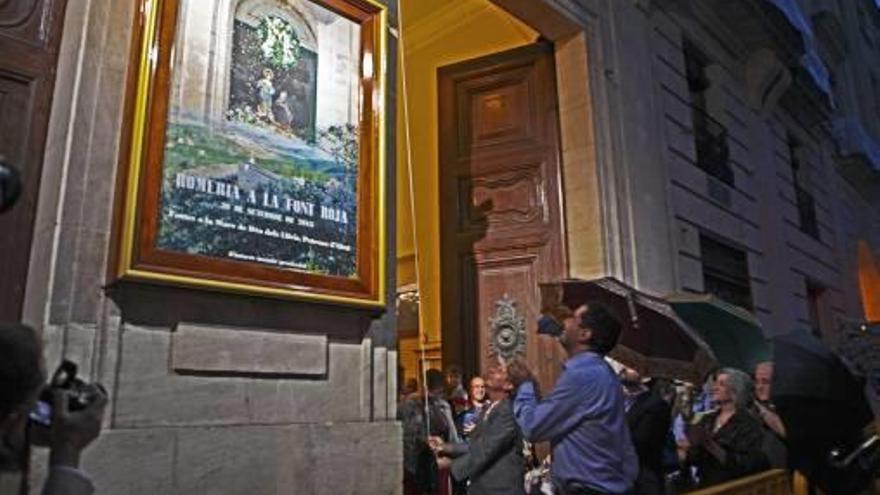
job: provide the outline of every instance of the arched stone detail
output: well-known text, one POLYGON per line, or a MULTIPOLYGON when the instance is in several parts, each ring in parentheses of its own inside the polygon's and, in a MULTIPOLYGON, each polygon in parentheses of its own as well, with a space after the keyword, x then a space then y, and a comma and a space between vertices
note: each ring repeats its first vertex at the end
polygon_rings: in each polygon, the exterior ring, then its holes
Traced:
MULTIPOLYGON (((339 21, 340 17, 307 0, 190 0, 181 2, 178 17, 178 29, 172 69, 176 75, 169 109, 183 121, 190 121, 211 126, 224 122, 230 99, 230 70, 233 63, 232 45, 236 17, 254 19, 267 13, 281 17, 292 24, 304 48, 318 54, 318 79, 327 82, 352 79, 333 77, 337 74, 359 72, 359 44, 353 41, 350 45, 340 41, 344 39, 360 40, 354 31, 360 28, 355 23, 339 21), (327 63, 320 64, 323 57, 327 63)), ((322 92, 318 95, 315 119, 319 128, 335 123, 344 122, 357 126, 359 122, 359 108, 358 87, 352 86, 322 92)))
POLYGON ((267 13, 280 17, 291 23, 304 47, 318 53, 318 23, 329 21, 319 10, 308 7, 309 2, 295 2, 302 7, 297 9, 292 1, 280 2, 272 0, 198 0, 197 5, 190 1, 182 2, 178 16, 178 37, 175 41, 175 58, 173 62, 175 74, 185 69, 189 72, 175 79, 175 83, 184 86, 175 89, 176 99, 171 102, 172 111, 178 111, 181 118, 211 125, 224 120, 230 98, 230 70, 232 62, 232 41, 236 17, 245 22, 267 13))
MULTIPOLYGON (((314 136, 316 131, 317 91, 317 67, 321 49, 318 34, 320 28, 317 14, 323 11, 309 0, 237 0, 231 4, 234 8, 228 24, 228 39, 224 46, 229 53, 227 60, 230 65, 217 68, 216 77, 225 79, 225 96, 220 116, 215 113, 215 120, 228 117, 229 112, 250 108, 259 115, 268 114, 268 118, 274 122, 274 103, 266 105, 252 101, 253 97, 247 89, 256 79, 262 81, 258 71, 253 73, 254 65, 249 54, 236 52, 236 40, 252 39, 247 45, 241 45, 238 49, 250 46, 262 20, 271 17, 281 19, 291 27, 299 44, 301 56, 294 66, 284 68, 263 66, 262 73, 274 71, 274 90, 278 92, 271 98, 273 102, 280 97, 298 107, 288 109, 285 123, 297 128, 301 137, 314 136), (285 74, 286 82, 282 78, 281 73, 285 74), (242 57, 239 64, 236 57, 242 57)), ((336 17, 331 15, 329 22, 335 21, 336 17)))
POLYGON ((302 8, 298 9, 290 3, 282 3, 272 0, 238 0, 232 19, 233 21, 237 19, 255 27, 261 18, 270 15, 281 18, 288 22, 293 26, 302 45, 312 51, 318 51, 316 32, 314 28, 317 20, 312 9, 302 8))

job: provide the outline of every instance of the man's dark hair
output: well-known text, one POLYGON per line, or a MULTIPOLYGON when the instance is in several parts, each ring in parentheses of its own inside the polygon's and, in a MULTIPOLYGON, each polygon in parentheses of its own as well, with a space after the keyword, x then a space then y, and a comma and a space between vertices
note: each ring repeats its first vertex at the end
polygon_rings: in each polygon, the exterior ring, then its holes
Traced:
POLYGON ((43 383, 44 378, 40 363, 42 351, 40 341, 32 328, 18 324, 0 324, 0 418, 4 417, 22 405, 43 383))
POLYGON ((445 381, 444 374, 439 370, 433 368, 426 371, 426 387, 428 391, 434 390, 441 389, 445 387, 445 381))
POLYGON ((621 324, 607 309, 600 304, 596 303, 588 303, 586 311, 582 314, 581 321, 581 327, 590 329, 592 334, 589 341, 590 348, 601 355, 605 355, 611 351, 617 344, 621 330, 621 324))

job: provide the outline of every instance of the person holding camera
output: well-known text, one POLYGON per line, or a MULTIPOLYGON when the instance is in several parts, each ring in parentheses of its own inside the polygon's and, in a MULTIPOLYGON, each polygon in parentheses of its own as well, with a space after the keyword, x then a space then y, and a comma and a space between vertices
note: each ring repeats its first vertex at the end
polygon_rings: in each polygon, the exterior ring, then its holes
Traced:
POLYGON ((582 305, 573 311, 566 309, 557 316, 559 332, 553 332, 569 356, 553 390, 542 399, 538 398, 533 375, 525 363, 516 359, 507 367, 510 380, 517 388, 514 404, 515 417, 526 439, 531 442, 550 441, 552 449, 551 477, 563 495, 582 495, 625 494, 632 488, 638 473, 639 465, 626 422, 623 392, 616 374, 603 357, 616 346, 621 330, 620 324, 602 305, 591 303, 582 305))
POLYGON ((94 493, 94 485, 88 476, 79 468, 82 451, 99 436, 104 412, 108 399, 102 387, 97 384, 86 384, 69 375, 64 376, 63 388, 53 381, 53 387, 45 388, 45 374, 42 356, 43 350, 39 338, 31 328, 17 324, 0 324, 0 449, 0 493, 16 493, 11 487, 17 484, 21 493, 27 493, 26 483, 29 460, 29 445, 48 447, 50 451, 48 476, 42 490, 42 495, 86 495, 94 493))

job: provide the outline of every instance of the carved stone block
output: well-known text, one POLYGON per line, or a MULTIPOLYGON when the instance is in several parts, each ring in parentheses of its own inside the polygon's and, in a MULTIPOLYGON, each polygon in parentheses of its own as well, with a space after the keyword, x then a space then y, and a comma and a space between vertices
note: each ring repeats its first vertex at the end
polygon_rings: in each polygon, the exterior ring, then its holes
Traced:
POLYGON ((327 371, 327 337, 322 335, 307 335, 258 331, 247 331, 186 324, 181 324, 172 335, 172 368, 176 371, 187 371, 217 373, 227 372, 238 373, 253 373, 287 375, 324 375, 327 371))

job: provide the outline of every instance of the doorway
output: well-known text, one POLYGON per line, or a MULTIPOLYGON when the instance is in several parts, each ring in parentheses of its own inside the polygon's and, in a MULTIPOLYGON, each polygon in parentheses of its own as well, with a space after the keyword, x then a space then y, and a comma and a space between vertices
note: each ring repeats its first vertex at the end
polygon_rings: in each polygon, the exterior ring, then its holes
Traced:
POLYGON ((553 44, 541 42, 443 67, 438 72, 440 220, 441 254, 441 301, 443 328, 443 362, 462 366, 466 375, 481 374, 494 360, 525 356, 540 378, 543 390, 551 390, 561 360, 560 351, 554 341, 536 336, 534 329, 540 306, 538 283, 565 277, 558 116, 553 44))
POLYGON ((422 381, 422 369, 441 368, 454 363, 443 362, 445 334, 441 318, 440 218, 439 147, 438 68, 532 44, 540 34, 487 0, 401 0, 401 63, 398 81, 397 126, 398 165, 397 184, 397 263, 399 358, 401 371, 398 381, 401 386, 412 380, 422 381), (405 125, 405 110, 409 118, 409 133, 405 125))
POLYGON ((539 310, 538 283, 568 276, 594 278, 607 274, 608 260, 600 183, 611 179, 600 176, 591 87, 594 81, 588 54, 588 34, 582 25, 555 10, 553 1, 483 0, 401 0, 401 61, 397 92, 397 256, 399 385, 421 379, 421 369, 460 366, 467 377, 482 371, 500 352, 525 356, 546 388, 552 384, 563 358, 556 342, 535 336, 535 319, 539 310))

